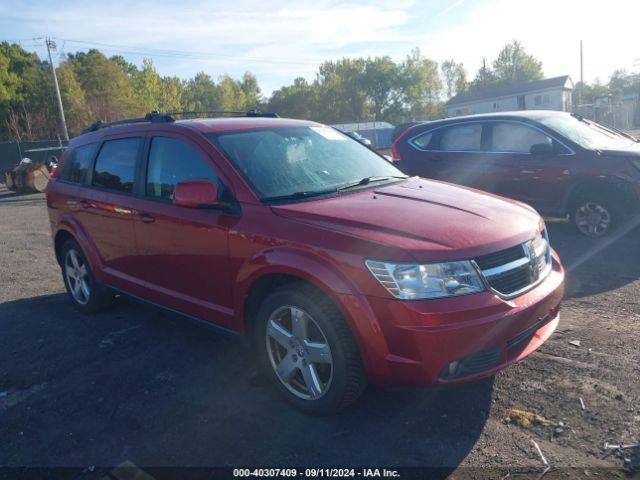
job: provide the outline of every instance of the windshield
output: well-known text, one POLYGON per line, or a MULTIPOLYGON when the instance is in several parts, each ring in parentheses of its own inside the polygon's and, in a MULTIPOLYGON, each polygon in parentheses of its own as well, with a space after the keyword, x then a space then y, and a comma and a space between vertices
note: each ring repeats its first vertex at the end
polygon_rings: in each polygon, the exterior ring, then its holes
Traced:
POLYGON ((541 119, 541 123, 563 135, 584 148, 591 149, 603 149, 626 148, 635 144, 632 140, 596 124, 568 115, 559 115, 541 119))
POLYGON ((209 134, 208 138, 221 149, 252 187, 262 201, 280 197, 329 192, 361 180, 376 177, 404 177, 406 176, 387 161, 358 142, 332 128, 324 126, 310 127, 287 127, 209 134))

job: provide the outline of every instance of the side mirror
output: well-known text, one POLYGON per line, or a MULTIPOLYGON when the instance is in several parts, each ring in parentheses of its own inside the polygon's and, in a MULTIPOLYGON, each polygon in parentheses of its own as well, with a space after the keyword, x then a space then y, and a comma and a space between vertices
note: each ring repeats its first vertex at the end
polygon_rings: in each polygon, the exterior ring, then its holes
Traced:
POLYGON ((552 154, 556 151, 555 150, 552 144, 548 143, 540 143, 536 144, 533 144, 530 149, 530 153, 536 155, 545 155, 552 154))
POLYGON ((173 199, 173 204, 175 205, 194 208, 202 206, 207 206, 211 207, 220 205, 218 198, 218 190, 216 184, 209 180, 190 180, 177 183, 175 187, 173 199))

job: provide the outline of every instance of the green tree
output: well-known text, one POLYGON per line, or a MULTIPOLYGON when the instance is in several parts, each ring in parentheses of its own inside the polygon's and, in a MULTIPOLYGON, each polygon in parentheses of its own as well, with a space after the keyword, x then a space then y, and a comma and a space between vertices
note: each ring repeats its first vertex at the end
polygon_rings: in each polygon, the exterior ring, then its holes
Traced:
POLYGON ((268 110, 278 113, 281 116, 294 118, 309 119, 315 118, 314 113, 317 108, 317 89, 314 85, 310 85, 304 78, 299 77, 294 80, 292 85, 283 87, 273 92, 267 104, 268 110))
POLYGON ((248 109, 259 108, 264 104, 261 91, 256 77, 249 72, 245 72, 239 84, 240 88, 244 95, 245 101, 244 108, 248 109))
POLYGON ((177 77, 162 77, 160 95, 158 102, 159 110, 163 112, 183 111, 182 98, 184 86, 184 82, 177 77))
POLYGON ((215 83, 209 75, 201 71, 194 77, 186 82, 183 93, 183 108, 188 111, 203 110, 212 110, 216 108, 217 95, 217 91, 215 83))
POLYGON ((397 64, 392 61, 390 57, 386 56, 367 60, 365 64, 364 84, 364 88, 370 107, 370 111, 375 119, 380 119, 385 118, 386 114, 398 106, 402 92, 400 86, 399 69, 397 64))
POLYGON ((437 62, 424 57, 416 47, 407 57, 400 67, 401 86, 403 90, 404 102, 406 113, 402 120, 425 120, 442 117, 444 108, 440 99, 442 90, 442 85, 439 74, 437 62))
POLYGON ((219 80, 216 91, 216 102, 215 109, 226 111, 244 111, 246 108, 246 96, 239 82, 234 81, 230 76, 224 75, 219 80))
POLYGON ((5 92, 1 95, 5 98, 0 104, 2 108, 0 112, 0 137, 12 139, 32 140, 39 138, 55 138, 60 131, 55 111, 52 80, 48 64, 40 60, 35 53, 25 51, 21 46, 3 41, 0 45, 0 56, 3 66, 0 70, 0 89, 5 92))
POLYGON ((451 59, 443 62, 441 66, 441 70, 444 83, 445 94, 448 99, 456 95, 465 91, 467 87, 466 72, 462 63, 458 63, 451 59))
POLYGON ((497 82, 504 83, 531 82, 543 78, 543 74, 542 63, 533 56, 527 53, 522 45, 519 41, 515 40, 508 44, 501 50, 493 64, 493 71, 496 78, 497 82))
POLYGON ((143 59, 143 68, 139 70, 136 68, 131 75, 131 77, 136 104, 145 112, 156 111, 162 110, 160 106, 162 93, 162 79, 155 69, 152 60, 148 59, 143 59))
POLYGON ((62 62, 57 69, 57 76, 61 94, 69 135, 74 136, 78 134, 92 122, 91 116, 82 87, 76 76, 72 62, 62 62))
POLYGON ((93 49, 86 52, 80 52, 74 55, 69 55, 68 60, 73 64, 75 73, 84 93, 92 118, 104 120, 112 120, 145 114, 145 108, 136 96, 132 80, 118 63, 108 59, 98 50, 93 49))

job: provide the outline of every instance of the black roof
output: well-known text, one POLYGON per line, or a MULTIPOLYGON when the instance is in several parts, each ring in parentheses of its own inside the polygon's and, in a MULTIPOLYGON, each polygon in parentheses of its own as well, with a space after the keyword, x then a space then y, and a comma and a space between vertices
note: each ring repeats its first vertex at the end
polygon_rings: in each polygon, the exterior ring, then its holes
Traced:
POLYGON ((530 82, 524 82, 518 83, 497 85, 492 87, 482 88, 476 88, 466 92, 456 95, 447 102, 447 105, 457 105, 481 100, 518 94, 555 87, 563 87, 569 78, 568 74, 563 76, 556 77, 530 82))

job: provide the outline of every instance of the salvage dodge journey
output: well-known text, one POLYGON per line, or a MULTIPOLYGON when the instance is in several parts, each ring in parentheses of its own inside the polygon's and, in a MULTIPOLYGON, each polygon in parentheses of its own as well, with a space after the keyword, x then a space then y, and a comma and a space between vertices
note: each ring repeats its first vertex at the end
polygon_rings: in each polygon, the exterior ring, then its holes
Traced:
POLYGON ((109 306, 117 295, 126 295, 240 335, 253 350, 262 369, 284 397, 300 409, 314 413, 336 412, 356 400, 366 385, 443 385, 487 377, 533 353, 557 328, 565 274, 540 216, 525 204, 447 183, 406 176, 380 155, 341 132, 315 122, 285 119, 253 111, 232 117, 177 120, 169 114, 152 113, 143 118, 95 124, 71 141, 47 189, 47 202, 55 249, 71 303, 81 312, 92 313, 109 306))

